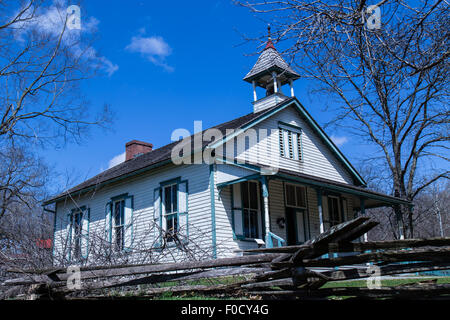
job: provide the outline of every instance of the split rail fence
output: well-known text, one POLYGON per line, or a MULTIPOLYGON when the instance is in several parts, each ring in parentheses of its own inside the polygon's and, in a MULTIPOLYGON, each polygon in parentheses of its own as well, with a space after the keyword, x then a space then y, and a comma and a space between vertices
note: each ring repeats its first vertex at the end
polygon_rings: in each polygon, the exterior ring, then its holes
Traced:
MULTIPOLYGON (((84 299, 91 299, 105 298, 103 289, 122 287, 134 288, 137 286, 146 287, 134 295, 142 297, 154 297, 169 292, 174 295, 187 294, 247 297, 253 296, 271 299, 326 299, 332 296, 343 296, 357 298, 402 298, 450 299, 450 284, 439 284, 434 280, 392 287, 324 287, 325 283, 428 271, 450 269, 450 238, 414 239, 374 242, 359 242, 360 237, 378 224, 367 217, 360 217, 335 226, 302 245, 273 248, 262 248, 245 251, 243 256, 203 261, 158 264, 85 267, 80 268, 81 290, 66 285, 70 276, 65 268, 55 268, 47 270, 30 271, 10 270, 18 277, 4 281, 2 285, 11 288, 5 292, 3 298, 10 296, 15 289, 25 286, 35 298, 63 298, 68 299, 77 297, 81 291, 84 299), (234 279, 227 283, 215 284, 209 283, 204 279, 234 279)), ((133 297, 133 291, 129 292, 127 298, 133 297)))

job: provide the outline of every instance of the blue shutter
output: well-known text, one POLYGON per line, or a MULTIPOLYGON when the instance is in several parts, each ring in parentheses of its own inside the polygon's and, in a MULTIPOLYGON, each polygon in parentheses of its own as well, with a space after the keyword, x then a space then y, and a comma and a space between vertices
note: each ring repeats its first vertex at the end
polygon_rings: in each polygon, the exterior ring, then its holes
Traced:
POLYGON ((161 246, 162 244, 161 231, 162 225, 161 196, 161 188, 159 187, 154 189, 154 193, 153 212, 153 222, 154 236, 153 240, 154 242, 154 246, 161 246))
POLYGON ((82 214, 82 227, 81 250, 81 254, 84 259, 88 259, 89 249, 89 238, 90 218, 90 210, 88 207, 82 214))
POLYGON ((232 184, 232 223, 233 233, 236 239, 244 239, 244 233, 243 213, 241 195, 241 187, 240 183, 232 184))
POLYGON ((72 214, 70 213, 65 217, 67 217, 66 236, 65 254, 67 262, 68 260, 69 262, 71 258, 72 242, 72 214))
POLYGON ((105 209, 105 238, 106 242, 111 244, 112 242, 112 202, 110 201, 106 204, 105 209))
POLYGON ((188 238, 188 185, 187 181, 181 181, 178 185, 178 229, 179 240, 187 242, 188 238))
POLYGON ((124 225, 125 230, 124 233, 124 245, 125 249, 130 250, 131 250, 133 243, 133 196, 127 196, 124 200, 125 204, 124 211, 124 220, 125 218, 124 225))

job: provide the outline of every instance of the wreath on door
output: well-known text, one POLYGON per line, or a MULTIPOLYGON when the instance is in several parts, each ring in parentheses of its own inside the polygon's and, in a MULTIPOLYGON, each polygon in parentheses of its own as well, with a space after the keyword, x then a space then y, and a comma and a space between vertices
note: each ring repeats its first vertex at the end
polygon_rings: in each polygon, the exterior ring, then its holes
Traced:
POLYGON ((277 223, 279 227, 283 229, 285 226, 285 218, 283 217, 281 217, 277 219, 276 222, 277 223))

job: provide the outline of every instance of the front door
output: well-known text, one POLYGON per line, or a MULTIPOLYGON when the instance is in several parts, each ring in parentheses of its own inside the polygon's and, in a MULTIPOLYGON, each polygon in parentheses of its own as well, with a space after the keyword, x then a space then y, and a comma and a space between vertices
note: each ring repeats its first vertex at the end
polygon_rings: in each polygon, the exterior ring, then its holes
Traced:
POLYGON ((310 239, 309 230, 309 223, 306 211, 305 209, 301 209, 286 207, 286 218, 287 240, 287 245, 294 245, 303 243, 310 239))

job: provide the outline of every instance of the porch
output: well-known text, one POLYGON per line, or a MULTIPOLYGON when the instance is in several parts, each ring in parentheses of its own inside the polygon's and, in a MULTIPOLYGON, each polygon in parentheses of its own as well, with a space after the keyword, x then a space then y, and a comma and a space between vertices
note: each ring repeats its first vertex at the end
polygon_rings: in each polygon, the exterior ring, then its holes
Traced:
POLYGON ((371 208, 404 205, 412 205, 405 200, 371 191, 364 188, 298 173, 280 169, 276 173, 268 174, 257 173, 217 184, 219 192, 225 188, 229 189, 231 221, 233 232, 233 238, 238 241, 254 242, 260 247, 269 248, 302 244, 312 238, 328 230, 333 226, 365 214, 366 209, 371 208))

